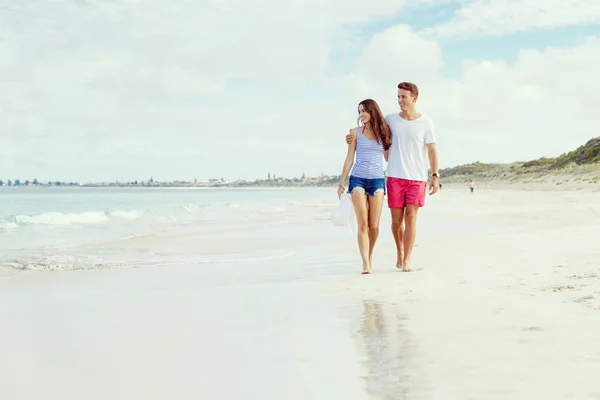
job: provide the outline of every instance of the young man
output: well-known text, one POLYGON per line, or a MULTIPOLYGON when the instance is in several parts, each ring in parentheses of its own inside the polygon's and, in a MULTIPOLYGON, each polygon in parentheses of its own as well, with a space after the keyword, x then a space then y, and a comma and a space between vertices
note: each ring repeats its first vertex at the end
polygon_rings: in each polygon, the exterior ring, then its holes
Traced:
MULTIPOLYGON (((425 194, 427 190, 428 170, 425 159, 427 156, 432 172, 432 177, 429 187, 429 194, 433 196, 439 189, 438 159, 434 129, 431 119, 416 111, 415 104, 419 96, 418 88, 415 84, 408 82, 403 82, 398 85, 398 103, 400 107, 400 113, 389 114, 386 118, 392 134, 392 146, 389 150, 389 155, 387 171, 387 187, 388 205, 391 210, 392 220, 392 232, 397 246, 397 260, 396 267, 405 271, 412 271, 411 264, 411 256, 416 236, 416 219, 419 208, 425 205, 425 194)), ((351 135, 346 135, 346 141, 352 140, 351 135)))

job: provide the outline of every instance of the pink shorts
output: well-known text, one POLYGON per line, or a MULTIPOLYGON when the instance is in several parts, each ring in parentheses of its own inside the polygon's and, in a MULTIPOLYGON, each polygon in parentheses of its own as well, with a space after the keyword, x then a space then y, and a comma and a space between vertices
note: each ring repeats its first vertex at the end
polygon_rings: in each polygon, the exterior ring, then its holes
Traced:
POLYGON ((425 198, 427 183, 428 182, 389 177, 387 179, 387 188, 388 204, 389 208, 403 208, 407 205, 415 205, 421 207, 423 207, 425 203, 425 198))

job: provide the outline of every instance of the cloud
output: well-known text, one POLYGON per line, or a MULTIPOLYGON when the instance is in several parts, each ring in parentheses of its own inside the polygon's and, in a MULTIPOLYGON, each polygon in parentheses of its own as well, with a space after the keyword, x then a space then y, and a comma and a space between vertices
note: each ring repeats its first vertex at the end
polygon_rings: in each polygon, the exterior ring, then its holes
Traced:
MULTIPOLYGON (((206 169, 214 167, 203 154, 218 152, 227 160, 233 150, 226 146, 249 147, 257 138, 289 135, 288 143, 302 143, 300 129, 285 131, 285 122, 268 132, 261 126, 266 115, 283 107, 293 121, 298 119, 294 93, 288 96, 286 105, 279 104, 266 94, 276 88, 279 93, 302 91, 306 85, 322 81, 329 67, 330 39, 339 33, 342 26, 388 15, 402 8, 403 1, 383 0, 373 4, 332 0, 325 4, 318 0, 287 3, 273 0, 175 0, 168 2, 157 0, 24 0, 0 7, 0 148, 20 148, 20 155, 3 159, 3 171, 10 174, 44 174, 25 160, 32 154, 30 138, 38 138, 34 145, 48 147, 45 157, 58 160, 50 165, 60 165, 60 160, 68 159, 88 165, 90 158, 97 158, 98 167, 70 169, 64 179, 103 179, 99 171, 112 164, 108 177, 132 174, 134 170, 121 155, 139 148, 154 152, 165 164, 153 167, 170 179, 183 172, 198 171, 205 175, 213 175, 206 169), (168 162, 183 150, 197 154, 174 166, 168 162), (114 153, 99 153, 97 149, 107 147, 107 141, 114 153), (244 92, 243 87, 251 87, 252 93, 244 92), (79 154, 66 153, 75 149, 79 154), (100 160, 98 156, 114 158, 100 160)), ((244 175, 244 169, 225 167, 227 176, 244 175)), ((287 151, 266 151, 263 158, 287 151)))
POLYGON ((445 75, 444 48, 434 37, 416 33, 407 25, 394 26, 373 36, 342 75, 332 65, 333 44, 343 42, 346 34, 359 35, 361 25, 382 18, 387 20, 405 4, 391 0, 374 2, 333 0, 325 3, 319 0, 288 3, 272 0, 171 0, 62 0, 44 1, 22 0, 0 8, 0 169, 1 179, 80 180, 186 179, 218 177, 252 179, 271 173, 281 177, 340 172, 346 149, 343 136, 355 124, 357 102, 366 97, 375 98, 386 112, 397 111, 396 86, 399 80, 414 80, 421 88, 420 108, 435 120, 439 135, 442 166, 473 161, 506 161, 554 155, 575 147, 596 134, 587 128, 600 122, 592 109, 600 80, 595 67, 600 59, 598 38, 587 38, 574 47, 521 50, 517 62, 509 64, 501 60, 465 60, 463 72, 452 79, 445 75))
POLYGON ((600 115, 595 112, 595 100, 600 89, 600 70, 591 66, 600 64, 600 38, 590 36, 571 48, 549 47, 543 50, 520 50, 517 61, 511 64, 501 60, 465 61, 460 78, 450 79, 444 76, 442 54, 436 41, 428 39, 404 26, 397 26, 375 36, 358 61, 357 73, 346 76, 341 82, 350 97, 358 98, 367 96, 375 98, 386 112, 397 112, 396 85, 401 80, 413 81, 420 86, 421 94, 417 104, 422 111, 432 117, 436 123, 442 166, 449 166, 474 161, 493 162, 506 162, 531 159, 543 156, 555 156, 575 148, 598 134, 589 128, 600 124, 600 115), (395 55, 391 55, 389 49, 396 49, 395 55), (386 64, 381 70, 375 66, 386 64))
POLYGON ((424 29, 422 33, 434 37, 445 37, 483 35, 500 35, 533 30, 547 30, 569 26, 591 24, 600 22, 600 2, 593 0, 489 0, 485 1, 472 1, 468 2, 456 12, 454 18, 447 22, 431 28, 424 29))

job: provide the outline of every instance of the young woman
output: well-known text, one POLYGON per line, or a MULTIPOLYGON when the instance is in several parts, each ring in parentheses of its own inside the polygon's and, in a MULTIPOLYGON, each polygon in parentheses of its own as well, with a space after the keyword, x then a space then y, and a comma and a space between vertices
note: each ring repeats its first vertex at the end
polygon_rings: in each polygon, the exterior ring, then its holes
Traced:
POLYGON ((385 185, 383 163, 384 157, 387 162, 388 150, 391 145, 391 131, 384 118, 377 103, 373 100, 367 99, 359 102, 358 111, 362 125, 350 130, 354 138, 348 145, 348 151, 343 167, 340 184, 338 188, 338 198, 345 190, 344 184, 349 173, 350 173, 348 192, 351 196, 357 220, 358 230, 358 244, 363 264, 362 274, 370 274, 373 250, 379 233, 379 223, 385 192, 385 185))

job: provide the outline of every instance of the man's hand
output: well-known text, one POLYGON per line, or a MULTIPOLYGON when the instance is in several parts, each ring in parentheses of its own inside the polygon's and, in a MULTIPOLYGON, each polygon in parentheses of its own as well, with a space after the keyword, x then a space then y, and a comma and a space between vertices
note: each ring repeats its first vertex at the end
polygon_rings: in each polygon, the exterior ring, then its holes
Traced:
POLYGON ((347 145, 352 143, 354 139, 354 135, 352 131, 352 129, 351 128, 349 132, 345 137, 347 145))
MULTIPOLYGON (((438 159, 436 143, 434 142, 426 145, 427 147, 428 157, 432 173, 438 174, 438 159)), ((432 195, 438 192, 439 188, 439 175, 437 176, 432 175, 432 178, 429 187, 429 195, 432 195)))
POLYGON ((438 178, 434 176, 431 181, 429 187, 429 195, 432 195, 438 192, 439 188, 439 180, 438 178))

